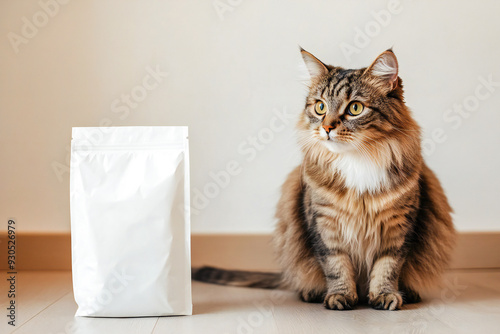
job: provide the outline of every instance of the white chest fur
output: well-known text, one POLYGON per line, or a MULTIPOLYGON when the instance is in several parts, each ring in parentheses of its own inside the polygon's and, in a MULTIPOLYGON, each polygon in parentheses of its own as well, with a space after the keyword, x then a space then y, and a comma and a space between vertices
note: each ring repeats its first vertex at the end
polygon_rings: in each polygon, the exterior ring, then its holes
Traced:
POLYGON ((371 160, 357 153, 346 153, 338 156, 334 163, 333 168, 340 174, 348 188, 355 189, 360 193, 369 192, 375 192, 388 183, 388 176, 386 168, 377 164, 371 160))

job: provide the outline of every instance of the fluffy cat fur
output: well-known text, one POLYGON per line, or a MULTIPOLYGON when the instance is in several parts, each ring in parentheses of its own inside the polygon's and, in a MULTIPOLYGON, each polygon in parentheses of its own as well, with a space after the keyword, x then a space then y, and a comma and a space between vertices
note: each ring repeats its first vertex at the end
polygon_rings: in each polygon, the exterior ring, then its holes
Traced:
POLYGON ((292 171, 284 184, 276 215, 278 221, 274 236, 274 243, 278 262, 283 271, 279 274, 224 270, 211 267, 193 269, 193 279, 212 283, 265 288, 287 288, 295 290, 304 302, 322 302, 326 308, 336 310, 352 309, 362 298, 376 309, 397 310, 405 303, 419 302, 421 289, 435 283, 448 263, 455 239, 450 207, 439 181, 422 159, 420 144, 420 130, 404 102, 402 81, 398 74, 398 62, 392 50, 385 51, 367 68, 353 70, 324 64, 310 53, 301 49, 302 56, 311 76, 309 91, 304 110, 298 121, 299 142, 304 156, 302 164, 292 171), (349 110, 352 102, 361 102, 364 108, 360 115, 350 115, 349 110), (326 112, 317 113, 317 103, 321 103, 326 112))

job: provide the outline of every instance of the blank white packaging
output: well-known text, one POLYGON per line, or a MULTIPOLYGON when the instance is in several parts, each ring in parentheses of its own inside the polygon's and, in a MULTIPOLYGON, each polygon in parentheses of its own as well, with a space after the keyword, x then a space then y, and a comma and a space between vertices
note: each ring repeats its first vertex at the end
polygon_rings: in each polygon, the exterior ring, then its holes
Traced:
POLYGON ((71 147, 70 196, 71 210, 72 261, 74 296, 78 306, 76 316, 123 317, 182 315, 192 315, 190 253, 189 171, 188 127, 149 127, 73 128, 71 147))

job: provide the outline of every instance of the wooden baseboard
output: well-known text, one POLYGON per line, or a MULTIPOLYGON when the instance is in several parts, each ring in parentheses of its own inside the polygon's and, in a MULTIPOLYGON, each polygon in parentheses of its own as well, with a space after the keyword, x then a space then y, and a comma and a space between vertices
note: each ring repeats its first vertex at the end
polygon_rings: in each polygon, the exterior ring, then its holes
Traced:
MULTIPOLYGON (((192 235, 192 266, 210 265, 234 269, 263 270, 278 270, 277 266, 273 259, 273 252, 270 235, 249 235, 240 234, 236 235, 192 235)), ((71 247, 70 234, 63 233, 59 234, 20 233, 16 234, 16 270, 71 270, 71 247)), ((500 232, 479 233, 460 233, 450 269, 500 268, 500 232)), ((0 270, 7 270, 7 234, 0 234, 0 270)))
MULTIPOLYGON (((48 234, 42 233, 21 233, 17 232, 15 240, 15 258, 16 270, 71 270, 71 237, 69 233, 52 233, 48 234)), ((8 241, 7 234, 0 234, 0 269, 7 270, 7 247, 8 241)))

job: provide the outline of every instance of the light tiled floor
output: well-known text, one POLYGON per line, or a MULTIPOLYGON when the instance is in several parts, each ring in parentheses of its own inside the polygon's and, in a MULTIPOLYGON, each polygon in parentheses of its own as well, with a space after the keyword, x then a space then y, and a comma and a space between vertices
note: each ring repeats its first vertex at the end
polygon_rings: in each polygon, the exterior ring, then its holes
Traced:
POLYGON ((500 333, 500 271, 496 270, 455 271, 447 273, 444 286, 424 294, 424 301, 419 304, 406 306, 400 311, 377 311, 365 306, 359 306, 353 311, 328 311, 319 304, 308 304, 300 302, 292 292, 225 287, 193 282, 194 315, 181 317, 117 318, 75 318, 76 305, 73 299, 70 272, 22 272, 17 274, 17 327, 7 326, 6 309, 8 301, 6 297, 7 287, 6 280, 2 279, 0 286, 2 316, 1 333, 87 333, 91 334, 110 333, 302 333, 500 333))

